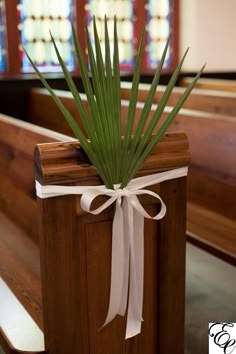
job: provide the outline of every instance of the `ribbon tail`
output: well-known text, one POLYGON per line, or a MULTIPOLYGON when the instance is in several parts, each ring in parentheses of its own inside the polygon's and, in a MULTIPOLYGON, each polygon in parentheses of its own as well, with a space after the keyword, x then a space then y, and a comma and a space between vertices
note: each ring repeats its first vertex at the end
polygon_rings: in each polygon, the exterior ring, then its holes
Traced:
POLYGON ((134 235, 135 243, 134 241, 135 252, 136 268, 136 272, 138 292, 137 291, 138 296, 139 310, 139 316, 142 322, 143 320, 142 316, 143 308, 143 304, 144 282, 144 216, 140 215, 134 208, 134 235))
POLYGON ((125 313, 127 308, 128 296, 129 274, 130 251, 130 241, 128 233, 129 231, 129 218, 132 218, 132 214, 130 215, 128 210, 127 199, 128 198, 123 198, 123 202, 122 206, 123 210, 123 236, 124 248, 123 269, 123 280, 122 293, 120 305, 118 314, 125 317, 125 313))
POLYGON ((132 218, 129 218, 129 226, 130 248, 130 276, 129 297, 128 312, 126 332, 126 339, 133 337, 141 332, 142 315, 143 301, 143 288, 144 266, 144 217, 137 212, 128 200, 128 205, 129 215, 132 211, 132 218))
POLYGON ((124 234, 123 217, 123 210, 121 206, 121 200, 119 197, 116 202, 116 208, 114 217, 113 221, 112 240, 112 251, 111 272, 110 295, 109 307, 106 319, 103 327, 113 320, 118 313, 119 313, 119 309, 121 301, 123 288, 123 276, 124 272, 120 270, 124 263, 124 237, 123 232, 124 234))

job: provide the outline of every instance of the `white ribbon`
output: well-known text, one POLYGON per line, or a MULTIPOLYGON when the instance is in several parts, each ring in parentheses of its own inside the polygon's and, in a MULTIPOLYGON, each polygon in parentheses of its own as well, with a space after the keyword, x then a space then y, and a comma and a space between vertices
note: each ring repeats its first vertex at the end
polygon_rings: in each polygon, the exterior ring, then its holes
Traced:
POLYGON ((188 171, 187 167, 184 167, 168 171, 142 177, 136 178, 130 181, 126 188, 120 189, 119 186, 114 186, 114 190, 108 189, 105 185, 97 186, 63 186, 51 185, 45 186, 41 185, 36 180, 36 192, 38 197, 43 198, 47 198, 71 194, 81 195, 81 206, 84 211, 94 214, 99 214, 116 201, 116 205, 112 228, 112 255, 111 274, 110 297, 109 307, 107 317, 105 321, 104 326, 113 320, 117 314, 125 316, 128 301, 128 310, 126 332, 126 339, 135 336, 141 332, 143 297, 144 259, 144 217, 158 220, 164 217, 166 212, 166 206, 158 194, 149 190, 143 188, 168 180, 186 176, 188 171), (161 207, 157 215, 153 217, 148 214, 139 201, 137 196, 145 194, 152 196, 160 201, 161 207), (91 205, 94 199, 100 195, 105 195, 110 197, 107 201, 95 210, 91 210, 91 205))

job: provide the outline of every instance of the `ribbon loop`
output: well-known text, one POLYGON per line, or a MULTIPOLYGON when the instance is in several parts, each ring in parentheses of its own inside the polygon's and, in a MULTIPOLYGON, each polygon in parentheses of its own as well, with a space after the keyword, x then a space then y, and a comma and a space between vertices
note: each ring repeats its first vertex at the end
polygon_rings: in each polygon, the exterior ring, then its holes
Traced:
POLYGON ((116 205, 112 229, 112 251, 111 274, 110 299, 108 311, 104 326, 113 320, 117 314, 124 316, 128 305, 128 309, 126 333, 126 338, 133 337, 141 332, 142 313, 143 303, 144 261, 144 218, 158 220, 164 217, 166 213, 166 205, 158 194, 152 191, 143 188, 159 183, 163 181, 186 176, 188 171, 187 167, 186 167, 138 178, 131 180, 125 188, 121 189, 119 185, 114 185, 114 190, 106 188, 106 186, 42 186, 36 180, 36 192, 38 197, 43 198, 47 198, 71 194, 81 195, 81 206, 83 210, 92 214, 96 215, 100 213, 116 202, 116 205), (137 196, 145 194, 152 196, 160 202, 161 207, 159 212, 153 217, 147 212, 141 204, 137 196), (94 210, 91 210, 92 203, 99 195, 105 195, 109 197, 104 203, 94 210))

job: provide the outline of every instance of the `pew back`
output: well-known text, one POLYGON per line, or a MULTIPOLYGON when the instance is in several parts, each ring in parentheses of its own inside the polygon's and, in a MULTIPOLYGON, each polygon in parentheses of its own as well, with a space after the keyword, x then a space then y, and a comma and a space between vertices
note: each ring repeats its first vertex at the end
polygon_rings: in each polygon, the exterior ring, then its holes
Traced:
MULTIPOLYGON (((198 89, 196 85, 191 94, 187 99, 184 104, 183 108, 220 114, 233 116, 236 117, 236 92, 226 92, 203 89, 198 89)), ((185 87, 175 87, 168 101, 168 106, 174 106, 178 100, 185 90, 185 87)), ((130 98, 131 90, 131 83, 127 82, 121 82, 121 97, 126 100, 130 98)), ((147 96, 150 86, 149 84, 140 84, 139 87, 138 100, 143 103, 147 96)), ((156 93, 155 92, 154 102, 158 104, 165 90, 166 86, 158 86, 156 93)))
POLYGON ((0 119, 0 174, 1 178, 0 189, 0 209, 5 213, 29 235, 36 241, 37 239, 37 216, 33 169, 33 153, 36 144, 40 142, 67 141, 69 138, 60 134, 33 125, 1 114, 0 119), (26 209, 26 214, 22 213, 22 209, 26 209))
MULTIPOLYGON (((28 112, 28 121, 39 126, 59 132, 73 137, 73 133, 71 129, 68 125, 65 119, 50 95, 46 89, 37 88, 33 88, 30 92, 28 112)), ((83 132, 85 132, 81 119, 72 95, 69 91, 58 90, 54 90, 57 95, 61 101, 66 107, 80 127, 83 132)), ((125 117, 128 111, 128 103, 125 99, 121 106, 122 117, 125 117)), ((80 95, 85 108, 90 115, 89 108, 86 96, 81 93, 80 95)), ((125 120, 123 120, 122 124, 123 130, 124 128, 125 120)), ((138 111, 137 113, 136 119, 138 119, 138 111)))
MULTIPOLYGON (((236 81, 234 80, 219 79, 211 78, 200 78, 196 84, 196 88, 203 89, 211 90, 224 91, 236 93, 236 81)), ((180 86, 185 87, 191 82, 192 78, 190 77, 183 77, 180 81, 180 86)))

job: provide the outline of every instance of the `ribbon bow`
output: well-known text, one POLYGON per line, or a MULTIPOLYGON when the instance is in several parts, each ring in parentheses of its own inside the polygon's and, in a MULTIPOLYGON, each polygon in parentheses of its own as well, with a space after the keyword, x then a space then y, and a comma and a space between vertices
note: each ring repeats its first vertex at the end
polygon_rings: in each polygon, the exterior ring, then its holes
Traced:
POLYGON ((128 310, 126 332, 126 339, 134 336, 140 333, 141 329, 143 301, 144 256, 144 217, 156 220, 163 218, 166 212, 166 206, 158 194, 149 190, 143 188, 168 180, 181 177, 186 176, 188 169, 185 167, 176 169, 133 179, 128 183, 127 187, 120 189, 120 185, 115 185, 113 190, 107 188, 103 185, 99 186, 58 186, 54 185, 42 186, 36 180, 36 192, 38 197, 45 198, 71 194, 77 194, 81 195, 81 206, 84 211, 97 215, 103 211, 115 202, 116 206, 112 229, 112 255, 111 274, 110 297, 108 312, 104 326, 113 320, 117 314, 124 316, 128 305, 128 310), (153 217, 148 214, 139 201, 137 196, 145 194, 150 195, 159 200, 161 205, 160 211, 153 217), (95 210, 91 210, 91 205, 94 199, 100 195, 105 195, 110 197, 107 201, 95 210))

